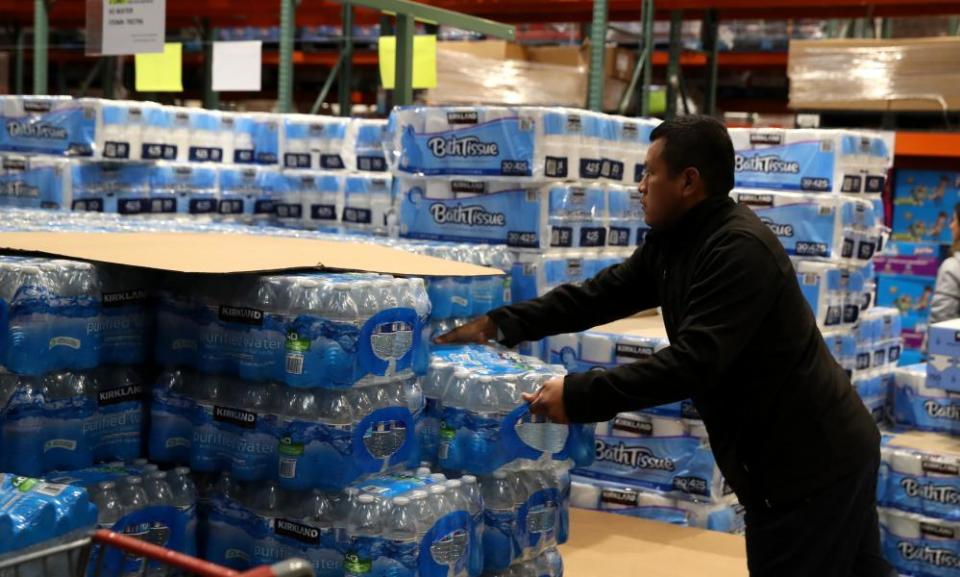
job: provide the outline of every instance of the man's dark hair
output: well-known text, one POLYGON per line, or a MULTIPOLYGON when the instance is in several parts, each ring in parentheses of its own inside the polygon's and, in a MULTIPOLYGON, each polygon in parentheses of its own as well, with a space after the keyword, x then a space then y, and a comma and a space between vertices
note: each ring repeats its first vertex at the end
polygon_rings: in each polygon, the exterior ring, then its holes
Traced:
POLYGON ((706 186, 707 195, 728 195, 734 186, 734 148, 726 127, 720 121, 708 116, 693 115, 677 117, 663 122, 651 132, 651 142, 662 139, 664 143, 662 156, 671 174, 675 175, 690 167, 697 168, 706 186))

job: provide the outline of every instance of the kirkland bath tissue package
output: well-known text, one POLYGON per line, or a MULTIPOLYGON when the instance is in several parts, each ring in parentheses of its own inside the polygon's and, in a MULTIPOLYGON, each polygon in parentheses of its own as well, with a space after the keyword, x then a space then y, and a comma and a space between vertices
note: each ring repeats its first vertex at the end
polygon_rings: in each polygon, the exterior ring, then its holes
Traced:
POLYGON ((560 183, 534 185, 520 181, 475 181, 400 177, 399 183, 401 235, 412 238, 502 244, 521 249, 570 248, 600 248, 606 245, 607 231, 606 189, 600 184, 587 185, 560 183))
POLYGON ((805 129, 791 130, 772 128, 730 128, 729 132, 735 148, 735 181, 737 187, 788 190, 809 192, 883 193, 886 174, 892 160, 892 153, 881 134, 840 130, 805 129))
POLYGON ((71 209, 79 211, 104 212, 125 215, 141 214, 149 210, 150 180, 153 166, 146 163, 76 161, 71 164, 71 175, 73 196, 71 209))
POLYGON ((571 506, 580 508, 605 511, 617 514, 671 523, 677 525, 737 534, 743 534, 745 527, 744 508, 737 503, 735 496, 729 496, 716 503, 709 503, 689 498, 679 497, 625 481, 600 480, 576 475, 571 477, 571 506))
POLYGON ((810 305, 818 324, 822 328, 831 328, 846 325, 853 325, 858 320, 864 292, 864 278, 862 273, 834 263, 800 260, 794 263, 799 284, 804 297, 810 305))
POLYGON ((298 114, 284 114, 282 118, 282 125, 280 143, 282 166, 286 168, 340 170, 346 167, 343 156, 350 119, 326 116, 298 114))
POLYGON ((899 573, 916 577, 953 577, 960 566, 960 523, 935 519, 894 509, 880 509, 879 514, 884 557, 890 562, 899 573))
POLYGON ((332 228, 336 226, 343 207, 344 177, 340 174, 333 172, 287 169, 282 172, 283 183, 281 195, 276 205, 276 217, 279 224, 299 228, 319 229, 332 228))
POLYGON ((880 242, 880 217, 876 214, 873 203, 863 199, 846 196, 736 189, 730 194, 737 202, 749 206, 777 236, 789 255, 799 257, 813 257, 845 260, 849 262, 865 263, 873 257, 880 242))
POLYGON ((27 156, 15 154, 0 154, 0 207, 46 209, 69 209, 71 205, 71 190, 69 161, 61 158, 34 156, 27 156))
POLYGON ((928 326, 928 335, 927 386, 943 389, 954 392, 960 392, 960 319, 954 319, 928 326))
POLYGON ((638 182, 641 175, 650 133, 659 121, 651 119, 631 119, 582 110, 556 108, 483 106, 479 107, 401 107, 394 110, 388 123, 393 159, 399 172, 427 176, 517 177, 541 180, 596 180, 638 182))
POLYGON ((927 367, 924 363, 896 368, 894 373, 892 417, 895 423, 915 429, 955 434, 960 434, 960 394, 927 386, 927 367))
POLYGON ((931 445, 927 451, 897 444, 912 445, 930 443, 942 445, 950 443, 946 440, 932 439, 913 433, 896 435, 881 449, 882 463, 878 475, 878 504, 934 518, 960 521, 960 510, 957 506, 960 501, 960 455, 956 452, 957 444, 947 447, 931 445))
POLYGON ((602 252, 577 250, 549 250, 539 253, 518 253, 513 265, 511 276, 511 293, 514 303, 538 297, 559 285, 572 282, 582 282, 593 277, 606 267, 622 262, 629 254, 606 251, 602 252))

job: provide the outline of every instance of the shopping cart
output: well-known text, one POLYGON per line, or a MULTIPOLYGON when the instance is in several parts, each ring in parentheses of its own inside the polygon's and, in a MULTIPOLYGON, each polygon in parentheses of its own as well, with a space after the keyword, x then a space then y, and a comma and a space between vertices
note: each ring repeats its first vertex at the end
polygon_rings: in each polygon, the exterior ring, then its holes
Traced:
POLYGON ((304 560, 293 558, 268 566, 261 566, 242 572, 233 570, 127 536, 103 529, 55 545, 32 551, 0 561, 0 577, 110 577, 160 576, 189 575, 204 577, 314 577, 313 567, 304 560), (111 549, 119 551, 124 558, 148 560, 139 563, 140 569, 132 573, 125 570, 129 565, 124 565, 120 571, 104 569, 104 560, 111 549), (93 553, 94 557, 92 567, 88 567, 93 553))

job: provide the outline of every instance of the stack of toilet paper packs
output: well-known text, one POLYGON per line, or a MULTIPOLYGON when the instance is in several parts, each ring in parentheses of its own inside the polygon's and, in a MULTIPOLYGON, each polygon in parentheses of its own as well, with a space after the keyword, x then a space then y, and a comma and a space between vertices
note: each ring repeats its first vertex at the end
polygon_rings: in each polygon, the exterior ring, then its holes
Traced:
POLYGON ((61 96, 0 96, 0 117, 6 129, 0 136, 0 207, 67 209, 135 215, 191 215, 219 220, 320 229, 344 228, 384 234, 396 222, 391 213, 392 180, 383 150, 384 120, 288 114, 237 113, 167 106, 146 102, 117 101, 61 96))
MULTIPOLYGON (((560 284, 585 280, 609 265, 622 261, 642 242, 647 231, 637 185, 642 176, 649 135, 659 120, 629 118, 567 108, 474 106, 468 107, 411 107, 395 109, 389 120, 390 162, 394 171, 401 236, 413 238, 507 245, 513 253, 514 265, 510 290, 514 302, 538 296, 560 284)), ((543 356, 540 343, 522 347, 524 353, 543 356)))

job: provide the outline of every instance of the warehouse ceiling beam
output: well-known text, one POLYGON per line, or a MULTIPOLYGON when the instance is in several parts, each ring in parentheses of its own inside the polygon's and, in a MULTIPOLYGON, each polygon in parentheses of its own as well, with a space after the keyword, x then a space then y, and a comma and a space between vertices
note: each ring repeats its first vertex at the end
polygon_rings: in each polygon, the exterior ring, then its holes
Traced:
POLYGON ((601 111, 603 107, 605 46, 607 27, 607 0, 593 0, 593 17, 590 29, 590 59, 588 81, 588 93, 587 108, 596 111, 601 111))
POLYGON ((33 70, 33 94, 41 95, 48 93, 48 62, 49 28, 48 7, 47 0, 34 0, 34 32, 33 43, 34 47, 33 70))
POLYGON ((295 22, 296 0, 280 0, 280 22, 278 88, 277 112, 288 113, 293 111, 293 45, 296 26, 295 22))
POLYGON ((330 71, 321 89, 310 110, 310 114, 318 114, 330 91, 334 82, 338 77, 346 60, 346 55, 341 51, 339 55, 330 71))
MULTIPOLYGON (((347 117, 351 116, 352 99, 353 42, 354 12, 353 6, 349 2, 345 2, 342 7, 342 39, 340 49, 340 67, 338 77, 338 92, 339 112, 340 116, 347 117)), ((331 76, 335 75, 332 70, 331 76)))
POLYGON ((719 44, 718 40, 719 20, 716 10, 708 10, 704 16, 702 31, 702 44, 707 57, 706 85, 704 97, 703 113, 707 115, 715 115, 718 85, 718 52, 719 44))
POLYGON ((413 103, 413 41, 416 19, 434 24, 450 26, 512 41, 517 37, 514 26, 471 16, 430 5, 404 0, 349 0, 351 4, 395 14, 396 18, 395 84, 393 101, 395 105, 405 105, 413 103))
POLYGON ((667 119, 677 116, 677 103, 679 99, 681 66, 680 61, 682 45, 681 41, 683 18, 682 11, 675 10, 671 12, 669 35, 669 53, 666 80, 667 88, 666 98, 667 98, 665 114, 667 119))
POLYGON ((654 45, 653 40, 654 31, 655 9, 654 0, 644 0, 642 15, 642 20, 644 44, 643 83, 641 89, 641 101, 640 112, 641 116, 649 116, 651 111, 652 62, 654 45))

